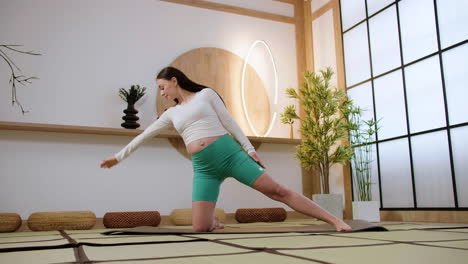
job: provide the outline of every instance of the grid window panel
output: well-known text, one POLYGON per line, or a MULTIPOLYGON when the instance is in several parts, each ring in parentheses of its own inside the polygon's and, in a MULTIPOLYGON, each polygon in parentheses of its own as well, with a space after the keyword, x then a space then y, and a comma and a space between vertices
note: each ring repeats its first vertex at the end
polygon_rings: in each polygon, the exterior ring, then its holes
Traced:
POLYGON ((398 3, 399 7, 401 32, 403 55, 404 63, 408 63, 437 51, 438 48, 437 43, 437 39, 433 0, 404 0, 399 2, 398 3))
MULTIPOLYGON (((370 173, 371 183, 372 181, 371 190, 371 200, 374 201, 379 201, 380 199, 379 185, 378 172, 377 154, 376 149, 376 145, 372 144, 370 149, 371 153, 370 154, 371 162, 370 166, 371 168, 370 173)), ((354 201, 360 201, 358 190, 356 185, 354 185, 353 188, 354 197, 354 201)), ((365 152, 365 148, 363 147, 359 147, 355 149, 355 153, 360 151, 363 155, 365 152)), ((357 181, 355 177, 355 172, 353 169, 353 183, 357 184, 357 181)), ((351 167, 356 166, 354 165, 356 164, 352 163, 351 167)))
POLYGON ((455 177, 457 190, 458 204, 461 207, 468 207, 468 163, 466 162, 468 159, 468 149, 466 146, 468 135, 468 125, 463 127, 455 128, 450 130, 451 134, 451 140, 453 156, 454 164, 455 177))
POLYGON ((343 31, 345 31, 366 18, 365 4, 365 0, 341 0, 341 7, 342 19, 343 31))
POLYGON ((418 207, 454 207, 454 202, 453 187, 447 135, 447 131, 441 131, 415 136, 411 138, 414 174, 416 189, 416 197, 418 207))
POLYGON ((371 1, 367 1, 368 16, 370 16, 380 10, 395 1, 393 0, 369 0, 371 1))
POLYGON ((466 66, 466 60, 468 57, 468 44, 465 44, 449 50, 442 54, 446 89, 447 102, 449 117, 449 124, 451 125, 468 122, 468 109, 466 101, 468 97, 468 90, 467 86, 468 80, 468 76, 466 66))
POLYGON ((408 112, 410 124, 410 131, 413 133, 432 129, 442 127, 446 125, 444 104, 439 59, 438 55, 436 55, 405 68, 405 74, 408 108, 408 112))
POLYGON ((464 0, 437 0, 437 9, 441 43, 441 48, 443 49, 450 46, 462 41, 468 39, 468 1, 464 0))
POLYGON ((395 140, 379 143, 379 155, 382 192, 382 204, 384 208, 401 208, 414 207, 410 159, 408 138, 395 140))
POLYGON ((468 154, 463 147, 468 135, 468 126, 453 128, 447 126, 464 125, 468 122, 468 109, 465 102, 468 97, 466 66, 464 62, 468 56, 468 44, 461 45, 439 54, 440 50, 468 40, 468 1, 464 0, 445 1, 439 0, 366 0, 364 4, 361 0, 355 1, 341 1, 341 12, 347 16, 343 21, 343 46, 345 58, 345 73, 348 88, 364 81, 367 82, 347 90, 348 95, 360 106, 368 110, 362 119, 373 119, 372 91, 375 97, 375 116, 380 119, 378 135, 379 141, 409 135, 411 144, 410 149, 408 138, 379 142, 380 172, 382 206, 386 208, 397 207, 415 207, 413 199, 416 195, 417 208, 455 208, 455 196, 452 179, 456 180, 458 205, 465 208, 468 204, 468 168, 464 163, 467 159, 468 154), (407 178, 392 178, 388 176, 396 170, 407 178), (404 68, 376 78, 384 73, 402 67, 404 68), (450 150, 447 132, 452 136, 450 150), (445 130, 434 132, 428 130, 442 128, 445 130), (413 194, 412 178, 414 182, 416 194, 413 194), (416 62, 429 55, 436 55, 416 62), (367 16, 363 12, 363 5, 367 12, 367 16), (455 178, 452 178, 452 164, 455 178), (401 183, 408 189, 402 189, 401 183), (365 19, 364 23, 355 25, 365 19), (406 190, 404 194, 400 194, 402 190, 406 190), (440 49, 438 44, 440 36, 440 49))
POLYGON ((379 140, 405 135, 407 134, 406 116, 403 83, 401 70, 399 70, 383 76, 374 80, 375 103, 377 120, 380 119, 379 124, 378 136, 379 140))
POLYGON ((400 50, 396 9, 395 5, 394 5, 369 20, 369 26, 371 47, 372 63, 373 75, 377 76, 385 72, 398 67, 401 66, 400 50))
POLYGON ((348 87, 370 78, 371 77, 370 70, 369 49, 367 33, 367 25, 368 24, 364 23, 351 30, 343 35, 344 53, 345 57, 346 77, 346 81, 348 87))
MULTIPOLYGON (((374 113, 372 93, 372 87, 370 82, 367 82, 348 90, 347 93, 349 97, 353 101, 355 105, 360 107, 363 111, 361 116, 362 120, 369 120, 374 119, 374 113)), ((373 142, 375 139, 375 135, 372 140, 373 142)))

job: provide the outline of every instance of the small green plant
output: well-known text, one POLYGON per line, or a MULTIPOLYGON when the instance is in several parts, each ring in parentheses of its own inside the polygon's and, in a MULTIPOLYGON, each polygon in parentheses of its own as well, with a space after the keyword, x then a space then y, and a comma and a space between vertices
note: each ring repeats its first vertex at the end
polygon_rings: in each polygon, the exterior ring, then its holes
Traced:
POLYGON ((302 118, 297 115, 295 108, 291 105, 286 107, 280 116, 283 123, 290 124, 293 120, 297 119, 301 121, 300 132, 302 136, 302 140, 297 149, 296 156, 303 168, 310 168, 318 166, 320 170, 321 193, 329 194, 329 171, 332 165, 339 163, 343 164, 351 159, 352 153, 352 147, 348 144, 342 144, 343 140, 347 139, 347 122, 345 118, 341 113, 345 110, 347 100, 344 92, 333 88, 330 83, 333 72, 329 66, 325 71, 323 69, 319 74, 307 71, 304 74, 304 81, 297 93, 294 88, 289 88, 285 91, 289 98, 297 99, 303 108, 304 114, 302 118))
POLYGON ((300 119, 299 116, 297 116, 296 112, 295 107, 294 105, 290 105, 285 107, 284 111, 285 112, 280 114, 282 124, 290 124, 290 125, 294 124, 294 120, 296 119, 300 119))
POLYGON ((123 88, 120 88, 119 91, 119 96, 126 102, 131 105, 135 104, 140 98, 144 96, 146 89, 146 87, 140 87, 140 85, 131 85, 131 87, 128 91, 123 88))
POLYGON ((290 138, 293 138, 293 128, 294 120, 299 118, 296 114, 295 106, 294 105, 290 105, 286 107, 285 108, 284 114, 280 114, 280 121, 285 124, 289 124, 290 128, 290 138))
POLYGON ((372 184, 376 184, 372 180, 372 157, 374 136, 378 129, 379 129, 378 124, 380 120, 376 121, 374 119, 366 120, 362 120, 363 109, 354 105, 352 101, 348 99, 347 106, 343 114, 346 118, 348 122, 348 127, 349 141, 353 148, 353 156, 351 166, 352 170, 354 190, 357 191, 359 201, 372 201, 372 184))

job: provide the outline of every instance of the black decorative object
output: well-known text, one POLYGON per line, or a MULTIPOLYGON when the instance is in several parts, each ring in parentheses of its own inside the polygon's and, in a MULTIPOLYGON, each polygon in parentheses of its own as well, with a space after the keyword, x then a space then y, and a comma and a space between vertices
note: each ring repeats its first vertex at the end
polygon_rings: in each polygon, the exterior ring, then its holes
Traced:
POLYGON ((134 107, 135 104, 145 93, 146 88, 138 85, 132 85, 128 91, 123 88, 119 88, 119 95, 122 99, 128 103, 127 109, 123 111, 126 115, 121 118, 126 121, 120 125, 123 127, 129 129, 135 129, 140 126, 137 122, 139 119, 139 117, 135 115, 139 112, 134 107))

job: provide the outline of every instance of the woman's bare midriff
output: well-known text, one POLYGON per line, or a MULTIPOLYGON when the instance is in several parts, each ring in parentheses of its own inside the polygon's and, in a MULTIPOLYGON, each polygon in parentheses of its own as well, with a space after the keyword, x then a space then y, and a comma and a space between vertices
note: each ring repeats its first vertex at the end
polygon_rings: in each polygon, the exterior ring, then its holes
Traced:
POLYGON ((194 154, 200 151, 212 143, 217 139, 221 137, 222 136, 211 136, 213 137, 208 137, 199 139, 192 142, 187 145, 186 148, 189 154, 194 154))

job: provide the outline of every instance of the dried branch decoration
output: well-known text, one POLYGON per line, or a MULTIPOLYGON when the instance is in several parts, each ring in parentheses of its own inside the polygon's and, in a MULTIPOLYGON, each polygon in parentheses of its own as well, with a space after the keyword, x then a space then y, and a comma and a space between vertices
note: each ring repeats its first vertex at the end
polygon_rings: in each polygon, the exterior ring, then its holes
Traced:
POLYGON ((16 48, 16 47, 20 47, 23 45, 6 45, 0 44, 0 57, 6 62, 9 67, 11 71, 11 76, 9 82, 11 86, 12 94, 12 107, 16 103, 20 108, 23 114, 23 115, 29 111, 25 111, 22 105, 19 101, 17 97, 16 90, 16 85, 19 84, 24 85, 31 84, 33 79, 39 79, 36 77, 27 77, 21 74, 21 70, 8 55, 6 51, 7 51, 30 55, 42 55, 31 51, 23 51, 16 48))

